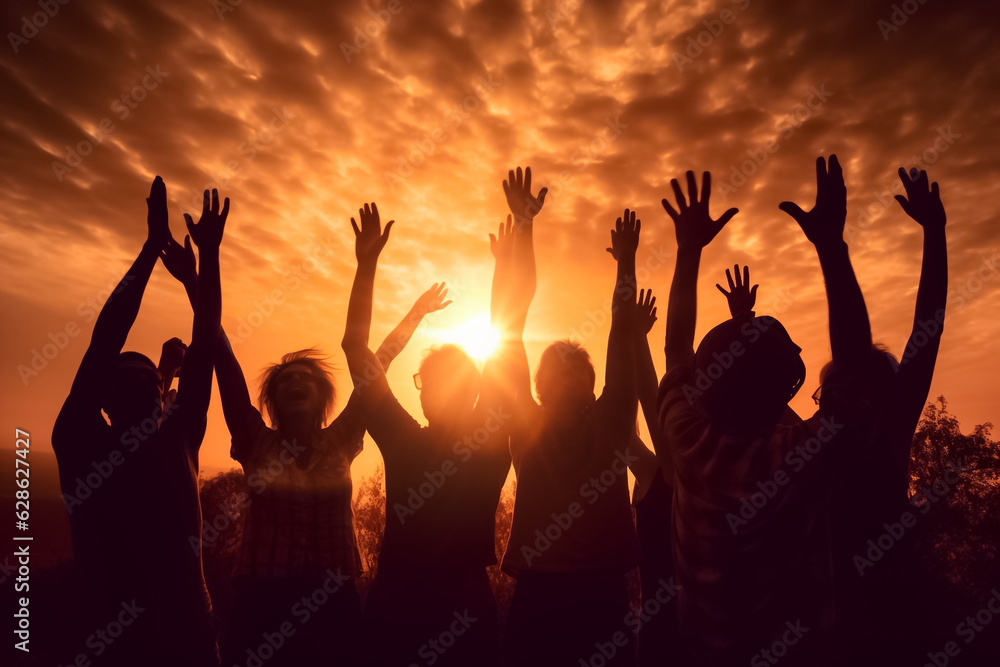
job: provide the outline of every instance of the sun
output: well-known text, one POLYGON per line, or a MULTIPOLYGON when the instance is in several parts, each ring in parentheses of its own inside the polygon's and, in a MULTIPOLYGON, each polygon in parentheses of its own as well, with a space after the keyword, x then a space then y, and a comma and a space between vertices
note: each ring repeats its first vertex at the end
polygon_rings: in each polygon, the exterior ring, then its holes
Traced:
POLYGON ((499 333, 492 327, 488 313, 474 318, 445 330, 441 332, 442 342, 460 345, 471 356, 478 361, 482 362, 493 352, 499 342, 499 333))

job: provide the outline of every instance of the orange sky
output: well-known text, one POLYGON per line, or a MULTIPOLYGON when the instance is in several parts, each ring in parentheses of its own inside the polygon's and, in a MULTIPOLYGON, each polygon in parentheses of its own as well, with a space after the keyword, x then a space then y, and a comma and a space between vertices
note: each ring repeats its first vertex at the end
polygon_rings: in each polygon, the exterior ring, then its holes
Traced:
MULTIPOLYGON (((178 236, 203 187, 216 187, 233 202, 222 250, 224 325, 231 335, 255 396, 259 371, 287 351, 318 345, 344 367, 339 347, 355 260, 349 218, 364 201, 377 201, 384 218, 397 220, 377 277, 372 342, 376 346, 426 287, 444 279, 455 304, 429 318, 388 374, 403 405, 421 415, 411 379, 423 351, 449 329, 487 312, 492 265, 487 236, 507 213, 500 181, 511 166, 528 165, 551 193, 535 228, 540 284, 525 334, 532 367, 548 342, 572 336, 590 349, 602 383, 608 323, 601 310, 613 287, 614 264, 605 251, 614 219, 626 205, 638 210, 644 229, 637 260, 642 283, 660 297, 660 319, 650 335, 656 366, 662 370, 663 321, 675 247, 673 229, 658 202, 686 168, 714 172, 714 214, 736 205, 741 211, 704 255, 699 290, 698 337, 728 315, 715 286, 727 265, 749 263, 759 290, 757 313, 778 315, 803 350, 809 377, 792 407, 808 414, 819 368, 829 357, 824 290, 814 252, 792 220, 776 209, 782 199, 812 204, 814 156, 837 152, 846 170, 852 257, 869 306, 875 338, 899 354, 909 332, 920 263, 921 229, 900 211, 888 192, 897 167, 922 154, 947 208, 952 297, 931 397, 944 393, 965 429, 1000 416, 994 386, 1000 367, 998 196, 995 184, 1000 61, 995 12, 989 2, 906 2, 911 17, 884 0, 784 3, 755 0, 663 3, 540 1, 322 3, 206 0, 166 3, 99 0, 64 4, 37 31, 23 23, 41 10, 33 1, 17 0, 0 8, 5 44, 0 47, 0 255, 2 266, 4 425, 31 430, 36 448, 48 449, 52 424, 89 340, 96 309, 132 261, 145 237, 145 197, 155 173, 167 181, 172 227, 178 236), (65 345, 36 376, 19 373, 48 343, 65 345)), ((158 265, 127 346, 157 358, 162 341, 174 335, 190 340, 191 315, 181 287, 158 265)), ((205 473, 230 468, 229 438, 215 394, 202 459, 205 473)), ((356 478, 369 474, 381 457, 370 440, 354 468, 356 478)), ((345 398, 351 379, 341 370, 336 383, 345 398)))

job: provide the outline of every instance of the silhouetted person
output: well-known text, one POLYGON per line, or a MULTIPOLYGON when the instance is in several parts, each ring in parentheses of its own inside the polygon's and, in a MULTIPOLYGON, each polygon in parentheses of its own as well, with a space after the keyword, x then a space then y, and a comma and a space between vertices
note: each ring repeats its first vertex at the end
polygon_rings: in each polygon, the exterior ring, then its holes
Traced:
MULTIPOLYGON (((372 665, 402 667, 414 664, 457 665, 499 665, 499 640, 496 604, 485 568, 495 563, 495 515, 501 491, 510 467, 499 365, 503 352, 495 353, 487 360, 481 377, 474 361, 458 346, 446 345, 428 351, 414 377, 428 426, 423 428, 398 402, 386 382, 383 363, 368 348, 374 281, 378 257, 387 240, 392 221, 382 233, 377 207, 373 204, 360 211, 360 228, 354 219, 358 268, 352 290, 343 345, 359 397, 369 406, 368 430, 383 455, 386 485, 386 523, 376 574, 364 606, 372 665)), ((392 334, 379 350, 401 348, 416 326, 413 320, 397 341, 392 334)))
MULTIPOLYGON (((637 630, 638 661, 641 667, 661 667, 677 657, 680 641, 677 624, 677 587, 674 568, 671 533, 674 476, 672 459, 665 455, 660 459, 645 446, 636 429, 628 452, 637 459, 629 465, 635 477, 632 502, 641 555, 640 570, 641 597, 639 611, 626 616, 626 626, 637 630)), ((661 442, 662 434, 656 422, 657 378, 650 351, 647 336, 656 320, 655 298, 649 290, 641 291, 637 305, 635 326, 637 392, 645 421, 656 451, 667 452, 667 447, 661 442)))
MULTIPOLYGON (((937 183, 929 184, 926 172, 914 170, 912 179, 902 168, 898 172, 908 196, 895 196, 906 213, 923 227, 923 255, 912 330, 901 361, 879 345, 873 350, 872 395, 878 416, 873 436, 859 433, 845 439, 837 451, 831 511, 839 655, 855 664, 883 665, 906 656, 918 662, 926 652, 916 648, 927 633, 922 618, 930 616, 927 586, 922 586, 913 561, 919 518, 932 507, 926 498, 909 502, 909 461, 913 435, 926 402, 943 329, 948 281, 945 229, 946 218, 937 183), (885 553, 877 542, 887 533, 894 543, 885 553)), ((823 380, 834 367, 830 363, 823 369, 823 380)))
POLYGON ((199 248, 202 282, 195 301, 192 341, 183 358, 177 397, 166 411, 163 406, 164 388, 170 385, 150 359, 137 352, 120 352, 137 314, 150 274, 169 237, 165 184, 157 176, 151 188, 148 204, 148 236, 139 255, 98 316, 91 341, 55 425, 52 440, 59 464, 61 483, 69 511, 76 568, 83 583, 83 595, 89 608, 85 622, 101 628, 114 621, 124 625, 122 634, 91 654, 95 663, 110 665, 218 665, 215 622, 202 572, 200 548, 192 548, 189 539, 201 533, 201 512, 198 490, 199 450, 204 434, 211 387, 213 348, 220 329, 219 247, 229 208, 228 198, 220 214, 217 191, 205 192, 203 212, 197 225, 185 214, 189 231, 199 248), (79 492, 83 483, 91 486, 87 498, 79 492))
POLYGON ((695 353, 696 285, 701 252, 738 211, 731 208, 716 221, 709 216, 710 175, 705 172, 700 200, 693 171, 687 172, 688 200, 675 179, 671 181, 678 207, 662 202, 674 222, 678 246, 676 268, 670 293, 665 350, 667 371, 659 390, 660 417, 664 438, 676 465, 673 539, 678 582, 680 630, 688 641, 686 662, 693 665, 755 664, 780 654, 782 664, 814 664, 823 658, 832 619, 827 525, 824 520, 830 467, 821 455, 845 423, 853 423, 868 414, 858 393, 864 384, 859 378, 868 359, 871 342, 866 309, 842 237, 846 213, 846 190, 837 157, 831 155, 829 173, 822 157, 817 160, 818 203, 808 214, 787 201, 779 207, 794 216, 818 252, 827 286, 832 350, 842 368, 815 416, 803 422, 788 418, 787 404, 802 385, 805 371, 799 350, 777 319, 752 315, 753 290, 742 284, 748 306, 742 314, 710 330, 695 353))
MULTIPOLYGON (((534 402, 523 344, 518 343, 517 398, 510 448, 518 482, 510 536, 502 563, 503 570, 517 578, 508 616, 504 651, 507 664, 523 666, 589 664, 596 653, 608 665, 629 665, 635 661, 634 627, 626 626, 629 603, 625 574, 639 564, 639 552, 628 492, 627 465, 635 459, 627 451, 636 423, 635 303, 635 257, 640 224, 627 208, 612 232, 612 254, 617 258, 617 274, 613 298, 604 392, 596 399, 594 368, 586 351, 576 343, 561 340, 545 349, 534 380, 540 404, 534 402), (599 644, 608 655, 599 655, 599 644)), ((513 214, 521 219, 530 207, 530 171, 522 181, 520 170, 504 185, 513 214)), ((530 235, 517 247, 517 274, 530 277, 530 293, 534 292, 535 264, 530 235)))
MULTIPOLYGON (((285 354, 279 362, 267 368, 262 378, 259 403, 269 416, 270 428, 252 402, 245 378, 224 331, 216 340, 215 365, 225 419, 232 437, 231 456, 243 465, 249 498, 239 559, 233 577, 234 600, 219 643, 224 665, 244 664, 264 658, 269 666, 309 664, 335 660, 342 664, 358 664, 361 624, 361 602, 353 578, 362 571, 353 524, 351 464, 362 448, 364 425, 358 402, 352 399, 336 419, 326 425, 336 401, 330 366, 316 350, 308 349, 285 354)), ((163 257, 167 267, 184 286, 192 302, 200 287, 188 238, 182 246, 171 238, 163 257)))

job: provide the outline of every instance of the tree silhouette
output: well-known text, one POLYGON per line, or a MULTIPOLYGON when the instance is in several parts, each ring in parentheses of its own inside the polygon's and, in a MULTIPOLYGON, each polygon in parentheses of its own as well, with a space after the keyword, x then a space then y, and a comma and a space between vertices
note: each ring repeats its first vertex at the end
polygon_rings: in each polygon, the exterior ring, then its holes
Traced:
POLYGON ((925 489, 943 490, 942 482, 955 464, 965 469, 958 482, 949 488, 921 521, 926 523, 921 551, 928 569, 944 576, 960 599, 971 605, 989 596, 989 591, 1000 583, 1000 450, 1000 443, 991 440, 992 423, 977 425, 970 434, 962 434, 958 421, 947 409, 947 401, 941 395, 935 403, 928 403, 914 438, 911 454, 911 496, 925 489))
POLYGON ((385 513, 386 499, 383 467, 379 465, 372 476, 362 479, 358 486, 358 494, 353 504, 356 538, 364 572, 357 580, 359 593, 364 598, 377 572, 378 562, 385 526, 385 513))

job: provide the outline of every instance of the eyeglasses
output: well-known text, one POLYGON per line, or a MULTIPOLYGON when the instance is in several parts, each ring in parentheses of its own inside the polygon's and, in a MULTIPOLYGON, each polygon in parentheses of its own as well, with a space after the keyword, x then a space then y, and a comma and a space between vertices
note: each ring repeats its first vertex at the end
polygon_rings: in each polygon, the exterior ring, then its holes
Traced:
POLYGON ((413 377, 414 384, 417 390, 422 390, 422 385, 421 374, 416 372, 413 377))
POLYGON ((815 404, 819 405, 821 397, 822 384, 812 393, 812 399, 814 400, 815 404))

